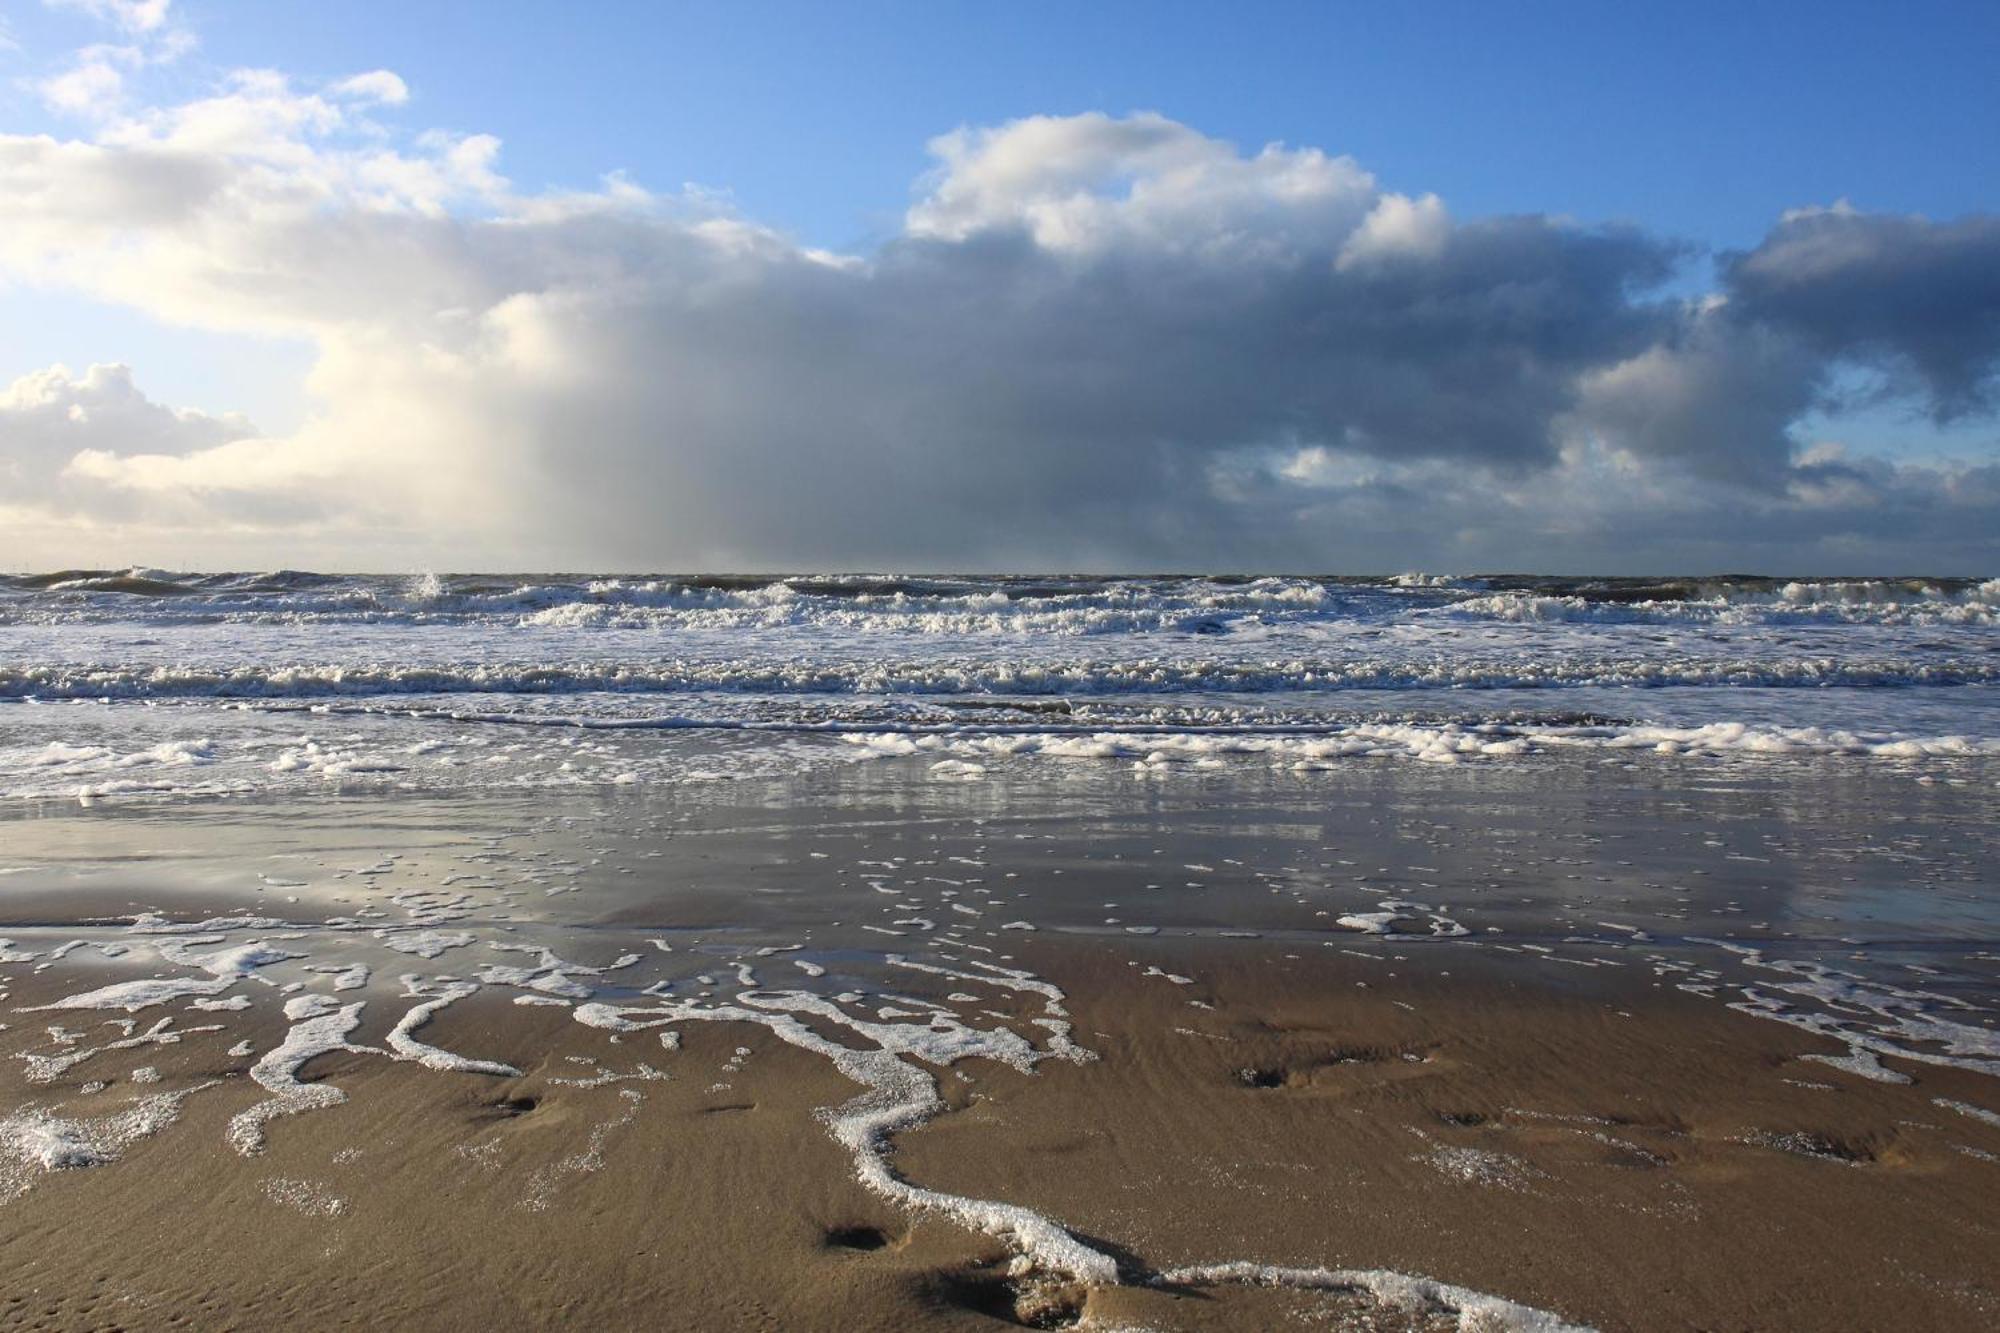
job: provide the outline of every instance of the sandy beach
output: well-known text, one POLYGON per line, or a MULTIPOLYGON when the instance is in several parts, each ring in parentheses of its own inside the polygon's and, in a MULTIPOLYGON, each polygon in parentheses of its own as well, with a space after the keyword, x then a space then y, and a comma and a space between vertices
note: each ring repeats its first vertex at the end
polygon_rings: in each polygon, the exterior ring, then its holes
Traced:
POLYGON ((1457 1326, 1360 1296, 1220 1286, 1154 1290, 1160 1271, 1228 1261, 1421 1273, 1606 1328, 1976 1326, 2000 1308, 1991 1280, 2000 1128, 1943 1103, 1991 1102, 1982 1076, 1925 1070, 1907 1087, 1856 1079, 1805 1059, 1827 1043, 1648 988, 1522 984, 1470 968, 1278 957, 1248 941, 1194 950, 1057 946, 1028 952, 1075 993, 1078 1028, 1100 1059, 1023 1076, 976 1062, 940 1081, 949 1111, 895 1141, 894 1169, 926 1187, 1031 1207, 1119 1257, 1124 1282, 1115 1288, 1009 1279, 1010 1247, 941 1216, 896 1208, 867 1191, 815 1115, 858 1091, 821 1062, 747 1026, 693 1024, 670 1056, 578 1027, 560 1010, 469 1003, 427 1027, 425 1040, 519 1065, 521 1078, 445 1077, 355 1054, 322 1058, 310 1078, 343 1088, 350 1103, 279 1124, 254 1158, 225 1151, 228 1120, 262 1097, 216 1034, 166 1050, 101 1056, 58 1084, 23 1090, 74 1115, 220 1080, 112 1168, 55 1172, 7 1203, 8 1322, 26 1327, 308 1326, 335 1311, 349 1323, 473 1327, 489 1324, 805 1328, 1049 1326, 1196 1328, 1457 1326), (1204 976, 1188 987, 1135 975, 1123 953, 1204 976), (174 1071, 157 1084, 129 1085, 139 1060, 174 1071), (76 1096, 85 1075, 119 1089, 76 1096))
MULTIPOLYGON (((1986 992, 1934 990, 1960 1045, 1899 1030, 1888 980, 1813 1002, 1769 956, 1693 943, 1703 915, 1808 922, 1830 827, 1883 794, 1881 776, 1818 785, 1813 815, 1773 816, 1798 779, 1735 778, 1710 812, 1748 878, 1678 895, 1651 888, 1675 840, 1603 803, 1576 829, 1560 811, 1592 790, 1588 769, 1548 769, 1509 796, 1486 782, 1476 829, 1450 822, 1479 779, 1359 772, 1330 788, 1236 783, 1234 817, 1193 788, 1115 807, 1045 783, 914 785, 893 763, 817 788, 790 783, 696 801, 353 801, 49 808, 9 823, 9 945, 0 1254, 10 1327, 524 1326, 1272 1328, 1973 1328, 2000 1314, 1994 1269, 2000 1153, 1986 992), (912 1096, 839 1052, 869 1052, 922 1084, 917 1110, 860 1151, 840 1137, 854 1106, 912 1096), (1752 846, 1792 845, 1797 886, 1780 893, 1752 846), (313 1053, 288 1090, 269 1062, 285 1047, 313 1053), (120 987, 165 979, 191 986, 166 1001, 120 987), (865 1183, 871 1155, 917 1196, 865 1183), (251 1128, 246 1111, 329 1088, 251 1128), (1508 805, 1545 832, 1509 842, 1508 805), (1420 836, 1427 859, 1388 852, 1420 836)), ((1940 830, 1977 815, 1977 788, 1904 785, 1940 830)), ((1977 868, 1943 855, 1911 871, 1936 911, 1977 868)), ((1991 954, 1939 934, 1919 968, 1979 968, 1991 954)), ((1879 953, 1902 978, 1919 943, 1901 928, 1879 953)), ((1675 775, 1660 767, 1623 785, 1626 802, 1675 775)))

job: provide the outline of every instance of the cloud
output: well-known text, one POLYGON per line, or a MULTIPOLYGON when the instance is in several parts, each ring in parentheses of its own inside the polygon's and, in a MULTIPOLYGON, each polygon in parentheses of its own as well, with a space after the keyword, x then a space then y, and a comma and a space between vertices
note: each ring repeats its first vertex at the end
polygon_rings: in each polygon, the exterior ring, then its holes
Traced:
POLYGON ((1451 223, 1442 201, 1435 193, 1416 199, 1390 193, 1381 197, 1341 249, 1336 266, 1342 269, 1403 259, 1433 259, 1442 253, 1451 238, 1451 223))
POLYGON ((21 377, 0 392, 0 428, 8 445, 6 461, 17 466, 44 455, 66 458, 79 448, 114 445, 160 452, 180 452, 241 438, 253 432, 248 422, 238 415, 211 416, 193 409, 173 409, 153 402, 138 390, 128 365, 100 364, 79 376, 60 366, 21 377))
POLYGON ((826 255, 734 213, 713 195, 659 196, 621 177, 567 195, 522 192, 498 172, 498 142, 483 135, 399 134, 371 117, 408 99, 400 78, 375 70, 313 89, 273 71, 239 71, 203 99, 111 115, 90 141, 0 135, 0 276, 89 293, 182 325, 308 339, 318 348, 309 422, 283 440, 130 409, 155 431, 0 433, 0 456, 41 460, 18 471, 9 501, 98 545, 195 540, 209 563, 295 563, 301 542, 365 566, 391 551, 455 566, 1371 567, 1607 561, 1712 566, 1743 554, 1841 559, 1860 549, 1992 559, 1993 486, 1977 466, 1902 467, 1801 448, 1797 422, 1827 402, 1836 365, 1875 368, 1944 416, 1990 407, 1992 302, 1974 273, 1984 225, 1815 213, 1782 220, 1762 247, 1727 261, 1721 293, 1692 304, 1660 294, 1688 251, 1631 227, 1593 227, 1537 216, 1455 219, 1437 197, 1389 193, 1351 159, 1276 144, 1248 152, 1159 115, 1039 117, 946 134, 902 232, 868 255, 826 255), (1971 341, 1945 350, 1915 327, 1914 312, 1960 293, 1971 341), (1930 545, 1882 526, 1890 516, 1949 535, 1930 545))
POLYGON ((170 64, 194 48, 193 34, 169 22, 170 0, 44 0, 50 7, 78 10, 115 29, 122 41, 87 45, 74 53, 67 70, 32 82, 45 105, 55 112, 88 120, 108 121, 124 110, 127 76, 149 66, 170 64))
POLYGON ((401 77, 390 71, 379 69, 345 78, 334 84, 330 90, 334 96, 387 105, 400 105, 406 103, 409 97, 407 85, 401 77))
POLYGON ((50 7, 76 10, 135 35, 158 32, 167 26, 172 0, 44 0, 50 7))
POLYGON ((173 409, 151 401, 136 386, 129 366, 93 365, 80 377, 59 366, 21 377, 0 392, 0 495, 15 503, 38 500, 55 513, 101 505, 103 498, 79 493, 76 459, 126 453, 173 457, 198 456, 255 433, 247 421, 236 415, 213 416, 191 409, 173 409))
POLYGON ((69 70, 40 82, 37 87, 44 103, 54 110, 77 115, 98 116, 110 114, 122 100, 124 81, 113 52, 116 48, 94 48, 82 55, 69 70))
POLYGON ((914 237, 958 242, 997 231, 1022 231, 1045 251, 1096 256, 1115 248, 1259 259, 1323 246, 1329 234, 1350 232, 1375 202, 1375 181, 1351 159, 1274 144, 1251 156, 1153 112, 1120 118, 1088 113, 1071 117, 1034 116, 993 128, 963 129, 935 138, 928 147, 939 162, 930 193, 907 215, 907 233, 914 237))
POLYGON ((1758 249, 1729 257, 1725 275, 1738 319, 1791 336, 1823 358, 1862 363, 1886 373, 1900 390, 1920 396, 1939 422, 1992 413, 2000 383, 2000 216, 1980 215, 1942 224, 1919 217, 1859 213, 1845 204, 1830 208, 1800 210, 1786 215, 1758 249))
POLYGON ((1795 447, 1789 427, 1815 403, 1825 364, 1795 340, 1754 323, 1745 324, 1725 302, 1700 303, 1663 338, 1632 358, 1584 374, 1568 428, 1634 457, 1678 464, 1693 474, 1765 490, 1783 489, 1790 471, 1795 447))

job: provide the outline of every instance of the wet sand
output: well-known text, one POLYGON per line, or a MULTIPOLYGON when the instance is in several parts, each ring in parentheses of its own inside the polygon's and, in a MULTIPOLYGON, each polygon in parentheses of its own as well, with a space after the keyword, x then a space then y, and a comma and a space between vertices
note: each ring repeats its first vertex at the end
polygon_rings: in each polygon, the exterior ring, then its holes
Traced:
MULTIPOLYGON (((0 1322, 10 1327, 562 1326, 820 1329, 1041 1326, 1178 1329, 1506 1327, 1477 1307, 1161 1276, 1220 1263, 1419 1275, 1600 1328, 1989 1328, 2000 1316, 2000 1121, 1995 1079, 1972 1065, 1883 1056, 1892 1083, 1824 1063, 1847 1043, 1732 1007, 1761 973, 1722 974, 1736 956, 1631 934, 1704 908, 1646 883, 1680 874, 1640 846, 1658 830, 1594 811, 1599 846, 1491 844, 1506 812, 1487 809, 1452 842, 1453 788, 1405 789, 1394 824, 1425 828, 1426 860, 1366 839, 1373 788, 1253 805, 1235 829, 1196 792, 1116 830, 1052 793, 939 793, 897 807, 885 785, 808 807, 791 793, 698 808, 216 807, 199 814, 57 810, 9 825, 5 934, 15 940, 0 1040, 0 1200, 0 1322), (808 987, 886 1024, 946 1011, 975 1029, 1031 1033, 1058 1011, 1089 1059, 927 1064, 943 1109, 887 1140, 893 1171, 928 1189, 1035 1210, 1116 1264, 1115 1282, 1022 1268, 1018 1243, 866 1189, 823 1115, 863 1091, 829 1061, 755 1022, 689 1021, 625 1031, 589 1024, 564 981, 623 1013, 723 1004, 753 988, 808 987), (425 987, 516 959, 519 944, 573 961, 442 1004, 413 1034, 432 1049, 514 1066, 510 1077, 335 1050, 300 1071, 346 1100, 268 1122, 257 1152, 231 1148, 231 1120, 269 1096, 250 1071, 293 1030, 278 1005, 310 994, 366 1006, 346 1040, 380 1050, 425 987), (203 950, 258 939, 301 957, 260 966, 217 994, 251 997, 245 1009, 195 1010, 187 998, 135 1011, 34 1008, 134 978, 207 974, 164 964, 130 919, 149 908, 174 925, 258 911, 265 925, 210 922, 203 950), (115 1145, 115 1160, 45 1171, 23 1156, 26 1107, 93 1124, 168 1093, 187 1093, 170 1122, 115 1145), (1562 873, 1609 881, 1587 902, 1494 904, 1488 925, 1460 902, 1549 893, 1562 873), (99 1051, 36 1083, 21 1055, 99 1051), (1388 937, 1334 924, 1388 898, 1388 937), (171 1015, 180 1040, 103 1050, 171 1015), (1481 840, 1519 879, 1468 879, 1481 840), (424 931, 467 938, 429 957, 399 951, 424 931), (374 970, 351 991, 328 980, 357 958, 374 970), (1627 926, 1584 936, 1571 918, 1615 916, 1627 926), (949 976, 884 962, 945 958, 949 976), (1352 890, 1320 861, 1372 877, 1352 890), (993 983, 1026 976, 1063 997, 993 983)), ((1884 959, 1928 958, 1940 993, 1976 1005, 1980 937, 1943 929, 1887 931, 1884 959)), ((1950 919, 1979 873, 1964 842, 1910 868, 1904 888, 1950 919)), ((1795 931, 1811 914, 1730 883, 1711 902, 1795 931)), ((1813 823, 1783 830, 1815 883, 1813 823)), ((806 1013, 811 1029, 856 1050, 871 1038, 806 1013)), ((1765 837, 1755 798, 1720 796, 1765 837)), ((1562 823, 1547 790, 1520 798, 1562 823)))
POLYGON ((218 1152, 229 1118, 260 1098, 218 1033, 173 1048, 100 1056, 66 1084, 170 1065, 165 1082, 75 1098, 75 1086, 33 1090, 113 1108, 122 1097, 224 1080, 112 1168, 54 1173, 6 1205, 7 1321, 23 1326, 554 1325, 825 1328, 966 1327, 1071 1308, 1104 1326, 1260 1328, 1284 1314, 1407 1323, 1353 1298, 1225 1289, 1167 1295, 1144 1285, 1160 1269, 1248 1258, 1264 1264, 1399 1269, 1493 1292, 1600 1327, 1977 1327, 2000 1315, 1991 1256, 2000 1251, 2000 1131, 1934 1100, 1993 1101, 1981 1075, 1922 1069, 1915 1085, 1887 1086, 1799 1059, 1827 1044, 1690 998, 1613 988, 1530 985, 1468 969, 1278 956, 1254 941, 1224 947, 1140 950, 1148 965, 1203 972, 1190 987, 1136 974, 1118 951, 1056 943, 1030 952, 1074 996, 1079 1035, 1101 1059, 1022 1075, 983 1064, 941 1081, 951 1112, 896 1140, 895 1169, 917 1183, 1033 1207, 1122 1257, 1131 1286, 1042 1297, 1006 1278, 1007 1247, 940 1218, 905 1214, 864 1190, 813 1113, 857 1091, 824 1063, 745 1026, 690 1024, 675 1052, 581 1028, 561 1010, 466 1004, 425 1029, 426 1041, 519 1064, 520 1079, 444 1078, 370 1057, 329 1055, 311 1073, 346 1090, 349 1103, 275 1124, 258 1157, 218 1152), (586 1088, 550 1084, 644 1065, 669 1075, 586 1088))

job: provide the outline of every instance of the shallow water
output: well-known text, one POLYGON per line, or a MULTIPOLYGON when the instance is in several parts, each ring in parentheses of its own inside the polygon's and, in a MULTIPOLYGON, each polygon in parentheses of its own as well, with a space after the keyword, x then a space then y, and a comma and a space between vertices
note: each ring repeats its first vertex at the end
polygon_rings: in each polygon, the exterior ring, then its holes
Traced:
POLYGON ((914 1027, 992 1028, 992 1004, 1038 990, 1020 956, 1040 937, 1090 938, 1113 950, 1171 944, 1200 951, 1325 949, 1445 967, 1474 959, 1561 989, 1613 971, 1825 1035, 1828 1053, 1873 1068, 1881 1055, 2000 1075, 2000 917, 1991 760, 1963 760, 1928 782, 1890 765, 1805 762, 1693 773, 1676 757, 1574 754, 1529 763, 1453 766, 1357 763, 1338 770, 1223 769, 1147 778, 1115 767, 1029 768, 972 782, 937 782, 921 756, 686 787, 179 802, 19 804, 5 828, 0 890, 13 973, 73 1012, 158 1016, 226 994, 264 1017, 302 993, 368 1000, 376 1027, 455 986, 532 1003, 726 1005, 747 992, 797 991, 868 1014, 920 993, 914 1027), (101 992, 136 970, 170 991, 101 992), (238 968, 227 950, 274 949, 272 958, 238 968), (936 994, 937 967, 963 978, 936 994))

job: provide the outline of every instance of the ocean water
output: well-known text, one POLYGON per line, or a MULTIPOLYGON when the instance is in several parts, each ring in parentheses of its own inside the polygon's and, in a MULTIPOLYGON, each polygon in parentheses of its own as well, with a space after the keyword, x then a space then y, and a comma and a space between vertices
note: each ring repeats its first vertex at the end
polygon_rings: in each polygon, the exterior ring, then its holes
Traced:
MULTIPOLYGON (((1004 1239, 1027 1281, 1124 1282, 1111 1253, 1014 1200, 950 1195, 896 1170, 895 1138, 949 1112, 942 1080, 1077 1064, 1112 1079, 1105 1032, 1072 1026, 1092 981, 1036 971, 1051 941, 1099 952, 1202 1024, 1217 1012, 1208 968, 1227 958, 1353 957, 1365 967, 1490 968, 1538 988, 1684 996, 1808 1033, 1819 1048, 1769 1075, 1826 1096, 1838 1079, 1908 1087, 1961 1169, 1983 1169, 2000 1065, 2000 809, 2000 580, 1580 580, 1501 578, 1025 578, 190 575, 138 570, 0 579, 0 995, 17 1013, 0 1044, 0 1205, 164 1137, 230 1162, 259 1159, 305 1115, 339 1117, 347 1087, 303 1071, 329 1052, 407 1063, 439 1077, 592 1095, 606 1112, 589 1142, 656 1109, 671 1081, 726 1090, 752 1048, 718 1072, 687 1069, 680 1034, 713 1023, 814 1054, 860 1090, 824 1120, 864 1186, 896 1206, 1004 1239), (572 1019, 544 1059, 511 1065, 439 1016, 458 1005, 572 1019), (180 1107, 230 1083, 194 1073, 196 1053, 263 1090, 218 1136, 190 1141, 180 1107)), ((1399 1271, 1276 1267, 1228 1252, 1149 1280, 1191 1289, 1242 1283, 1361 1293, 1478 1328, 1566 1329, 1561 1316, 1399 1271)), ((346 1205, 319 1183, 282 1180, 272 1203, 331 1218, 346 1205)), ((540 1172, 522 1181, 521 1209, 560 1208, 570 1186, 540 1172)), ((1479 1156, 1436 1166, 1478 1185, 1479 1156)))
POLYGON ((714 781, 898 754, 931 754, 939 777, 973 781, 998 766, 1093 759, 1155 770, 1234 764, 1297 769, 1379 758, 1498 763, 1590 747, 1716 757, 1936 760, 2000 753, 2000 579, 1724 579, 1044 577, 426 575, 414 578, 293 573, 202 575, 133 570, 0 577, 0 795, 38 797, 244 793, 355 783, 436 789, 714 781))

